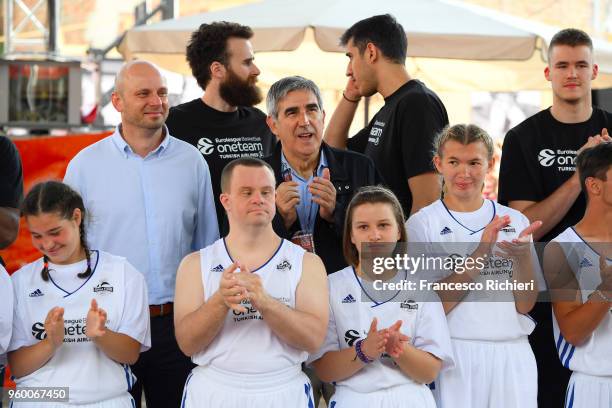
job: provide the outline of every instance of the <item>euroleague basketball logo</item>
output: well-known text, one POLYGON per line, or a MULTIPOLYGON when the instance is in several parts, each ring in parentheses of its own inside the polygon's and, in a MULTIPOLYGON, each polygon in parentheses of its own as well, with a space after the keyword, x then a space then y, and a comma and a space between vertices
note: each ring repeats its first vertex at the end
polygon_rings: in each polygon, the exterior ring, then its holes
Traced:
POLYGON ((555 161, 556 156, 555 155, 554 151, 550 149, 542 149, 538 155, 538 159, 541 165, 546 167, 550 167, 555 161))
POLYGON ((207 138, 201 138, 198 142, 197 149, 204 155, 208 155, 212 153, 214 149, 214 145, 213 145, 211 140, 207 138))

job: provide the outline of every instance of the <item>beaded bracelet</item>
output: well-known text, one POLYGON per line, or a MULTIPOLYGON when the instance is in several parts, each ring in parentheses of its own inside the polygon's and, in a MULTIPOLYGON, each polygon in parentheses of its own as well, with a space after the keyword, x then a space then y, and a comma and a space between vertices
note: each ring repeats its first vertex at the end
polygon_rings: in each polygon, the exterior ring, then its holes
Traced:
POLYGON ((598 294, 600 298, 609 303, 612 303, 612 299, 608 298, 601 290, 597 289, 589 295, 589 299, 592 295, 598 294))
POLYGON ((355 344, 355 348, 357 357, 365 364, 367 364, 373 362, 374 360, 369 358, 362 350, 361 346, 363 341, 363 339, 359 339, 355 344))

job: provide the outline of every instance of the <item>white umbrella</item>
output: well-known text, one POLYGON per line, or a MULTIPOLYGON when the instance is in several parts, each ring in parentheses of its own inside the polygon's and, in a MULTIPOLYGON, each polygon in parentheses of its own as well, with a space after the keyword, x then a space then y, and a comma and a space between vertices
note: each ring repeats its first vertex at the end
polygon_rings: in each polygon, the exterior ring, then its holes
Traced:
MULTIPOLYGON (((261 81, 268 84, 286 75, 300 74, 316 81, 323 89, 341 89, 346 81, 343 74, 347 62, 338 43, 340 35, 356 21, 376 14, 389 13, 394 15, 406 30, 408 41, 408 56, 407 65, 410 72, 438 91, 488 90, 493 91, 514 91, 524 89, 547 90, 551 87, 543 78, 544 61, 548 42, 558 28, 523 20, 484 8, 446 0, 386 0, 382 1, 362 0, 269 0, 261 2, 140 26, 128 31, 119 48, 125 59, 137 58, 150 60, 169 70, 191 74, 185 59, 185 48, 190 36, 202 23, 224 20, 251 26, 255 34, 252 40, 258 64, 262 70, 261 81)), ((612 73, 612 44, 595 41, 595 56, 602 73, 612 73)), ((612 76, 604 75, 593 84, 600 87, 612 86, 612 76)))

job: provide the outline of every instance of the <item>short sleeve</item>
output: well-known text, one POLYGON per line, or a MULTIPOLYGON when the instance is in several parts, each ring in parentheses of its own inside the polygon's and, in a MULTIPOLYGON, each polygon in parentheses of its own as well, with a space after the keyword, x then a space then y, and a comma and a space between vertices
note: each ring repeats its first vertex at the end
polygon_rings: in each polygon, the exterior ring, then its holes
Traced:
POLYGON ((354 151, 364 154, 368 141, 368 137, 370 130, 369 126, 359 131, 359 132, 347 140, 347 148, 354 151))
POLYGON ((425 220, 426 217, 423 217, 421 212, 417 212, 417 213, 408 218, 405 224, 407 235, 408 242, 420 242, 424 243, 428 242, 427 230, 427 226, 425 220))
POLYGON ((432 161, 433 143, 435 137, 448 123, 448 119, 441 113, 445 111, 440 107, 435 99, 431 99, 424 96, 425 100, 418 100, 410 99, 402 102, 398 109, 401 109, 402 114, 396 116, 400 122, 398 127, 400 134, 393 136, 400 141, 400 146, 405 174, 408 179, 426 173, 435 171, 432 161))
POLYGON ((122 316, 116 331, 132 338, 141 344, 141 352, 148 350, 151 346, 151 338, 150 325, 149 306, 146 283, 143 275, 138 271, 127 261, 124 261, 125 273, 124 307, 122 316))
POLYGON ((0 167, 0 207, 5 207, 18 208, 23 197, 23 175, 20 157, 17 149, 11 140, 4 136, 0 136, 0 167))
POLYGON ((4 268, 0 264, 0 365, 3 365, 3 355, 7 350, 9 346, 12 332, 13 312, 13 300, 14 302, 13 290, 10 277, 4 268))
POLYGON ((538 201, 542 199, 538 193, 537 181, 529 171, 530 166, 528 164, 524 153, 521 148, 518 136, 513 130, 510 130, 505 137, 502 149, 499 176, 499 191, 498 200, 500 204, 507 205, 511 201, 519 200, 538 201))
POLYGON ((322 345, 316 353, 310 354, 306 362, 307 366, 308 365, 322 357, 326 352, 340 350, 340 342, 338 338, 336 324, 332 304, 330 298, 329 315, 329 319, 326 336, 322 345))
POLYGON ((450 369, 454 367, 454 357, 446 317, 441 302, 437 301, 420 303, 422 310, 420 311, 414 338, 412 342, 413 346, 419 349, 428 352, 443 361, 442 370, 450 369))
POLYGON ((199 169, 198 173, 200 178, 198 193, 198 199, 197 218, 192 245, 192 250, 195 251, 210 245, 219 239, 219 227, 215 204, 214 196, 209 168, 202 156, 196 150, 195 155, 198 162, 199 169))

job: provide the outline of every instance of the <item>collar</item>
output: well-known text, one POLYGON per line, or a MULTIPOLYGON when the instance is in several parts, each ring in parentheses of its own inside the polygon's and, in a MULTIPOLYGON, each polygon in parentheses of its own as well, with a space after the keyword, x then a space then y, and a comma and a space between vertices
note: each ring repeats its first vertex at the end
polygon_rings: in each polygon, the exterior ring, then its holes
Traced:
MULTIPOLYGON (((319 155, 319 163, 316 169, 313 173, 313 177, 320 176, 323 168, 328 167, 328 163, 324 151, 320 148, 319 155)), ((281 148, 281 174, 286 169, 290 169, 293 174, 306 182, 290 164, 286 159, 281 148)))
MULTIPOLYGON (((117 148, 121 151, 125 158, 128 158, 130 154, 135 154, 132 149, 130 145, 126 142, 121 133, 122 129, 122 125, 120 123, 115 129, 114 133, 111 135, 111 139, 117 148)), ((147 155, 147 157, 154 155, 158 155, 167 149, 170 141, 169 132, 165 124, 163 126, 163 137, 162 141, 159 146, 147 155)))

